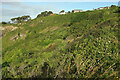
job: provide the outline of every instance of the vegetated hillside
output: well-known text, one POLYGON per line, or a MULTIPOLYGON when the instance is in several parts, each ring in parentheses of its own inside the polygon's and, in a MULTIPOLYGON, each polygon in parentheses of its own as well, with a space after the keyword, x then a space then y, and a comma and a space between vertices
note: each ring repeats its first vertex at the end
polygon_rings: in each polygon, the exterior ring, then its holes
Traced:
POLYGON ((5 78, 21 78, 19 77, 26 78, 30 77, 43 78, 117 78, 118 76, 119 71, 120 67, 119 66, 120 60, 118 57, 119 50, 118 47, 118 35, 119 37, 118 30, 118 7, 113 6, 109 9, 98 10, 76 13, 71 13, 64 15, 58 15, 43 17, 39 17, 35 19, 20 24, 8 25, 3 25, 4 27, 2 38, 2 54, 3 58, 2 67, 2 77, 5 78), (13 30, 14 27, 18 27, 14 29, 13 30), (11 29, 10 27, 11 25, 12 27, 11 29))

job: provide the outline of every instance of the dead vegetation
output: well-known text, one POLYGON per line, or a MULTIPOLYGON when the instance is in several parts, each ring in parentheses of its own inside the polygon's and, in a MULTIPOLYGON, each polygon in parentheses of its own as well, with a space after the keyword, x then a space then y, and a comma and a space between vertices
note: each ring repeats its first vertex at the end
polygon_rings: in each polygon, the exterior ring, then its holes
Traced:
POLYGON ((18 27, 13 26, 11 25, 12 26, 0 27, 0 30, 8 30, 13 31, 17 29, 18 27))

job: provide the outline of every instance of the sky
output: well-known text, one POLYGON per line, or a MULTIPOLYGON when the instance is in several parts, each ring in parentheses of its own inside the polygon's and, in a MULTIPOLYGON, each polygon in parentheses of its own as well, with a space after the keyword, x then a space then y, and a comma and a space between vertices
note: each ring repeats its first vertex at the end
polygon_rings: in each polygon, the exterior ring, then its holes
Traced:
MULTIPOLYGON (((40 2, 36 0, 36 2, 35 2, 31 0, 31 2, 23 2, 26 0, 22 1, 18 0, 14 1, 16 0, 11 0, 11 3, 10 1, 9 3, 10 0, 6 1, 8 0, 4 0, 3 2, 2 0, 2 9, 0 9, 0 12, 2 12, 2 19, 0 19, 0 22, 4 21, 6 22, 10 21, 11 18, 17 17, 25 15, 30 15, 33 20, 38 14, 39 14, 44 11, 51 11, 55 13, 59 13, 61 10, 65 10, 66 12, 71 11, 74 9, 81 9, 85 11, 88 10, 92 10, 93 8, 96 9, 100 7, 102 7, 114 5, 118 5, 118 4, 117 0, 116 1, 114 0, 109 0, 112 2, 93 2, 94 0, 90 2, 87 2, 88 1, 86 0, 86 2, 76 2, 77 1, 73 2, 72 1, 70 2, 55 2, 57 1, 51 2, 40 2)), ((0 4, 1 6, 1 2, 0 4)))

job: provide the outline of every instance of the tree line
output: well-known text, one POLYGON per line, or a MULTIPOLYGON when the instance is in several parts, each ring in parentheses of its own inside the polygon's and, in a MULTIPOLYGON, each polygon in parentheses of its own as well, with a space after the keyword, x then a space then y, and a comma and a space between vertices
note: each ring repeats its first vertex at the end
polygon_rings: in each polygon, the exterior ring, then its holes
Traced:
MULTIPOLYGON (((27 16, 23 16, 14 18, 11 18, 12 23, 16 24, 19 23, 27 21, 31 19, 31 18, 28 14, 27 16)), ((37 19, 39 17, 43 17, 48 16, 54 13, 51 11, 43 11, 45 12, 41 12, 41 13, 37 15, 37 19)), ((4 22, 1 22, 1 24, 11 24, 10 20, 9 22, 2 21, 4 22)), ((66 12, 63 10, 61 11, 59 12, 66 12)), ((70 11, 67 12, 70 13, 70 11)))
POLYGON ((43 11, 45 12, 41 12, 41 14, 38 14, 37 17, 43 17, 51 15, 49 14, 53 14, 53 12, 51 11, 43 11))
MULTIPOLYGON (((23 16, 14 18, 11 19, 12 23, 19 23, 27 21, 31 19, 31 18, 28 14, 27 16, 23 16)), ((37 18, 39 17, 43 17, 48 16, 54 13, 51 11, 43 11, 45 12, 41 12, 41 14, 39 14, 38 13, 37 18)), ((1 22, 1 24, 11 24, 9 20, 9 22, 3 22, 5 21, 1 22)), ((68 13, 74 13, 74 10, 70 11, 66 12, 68 13)), ((115 5, 111 5, 111 8, 118 7, 115 5)), ((61 10, 59 13, 65 12, 65 10, 61 10)), ((89 10, 88 9, 88 11, 89 11, 89 10)))
MULTIPOLYGON (((11 18, 12 23, 15 23, 13 24, 24 22, 30 20, 32 18, 28 15, 19 17, 13 18, 11 18)), ((2 21, 1 24, 11 24, 10 20, 9 22, 2 21)))
POLYGON ((10 20, 14 23, 21 23, 21 22, 30 20, 31 18, 28 14, 27 16, 23 16, 15 18, 13 18, 10 20))

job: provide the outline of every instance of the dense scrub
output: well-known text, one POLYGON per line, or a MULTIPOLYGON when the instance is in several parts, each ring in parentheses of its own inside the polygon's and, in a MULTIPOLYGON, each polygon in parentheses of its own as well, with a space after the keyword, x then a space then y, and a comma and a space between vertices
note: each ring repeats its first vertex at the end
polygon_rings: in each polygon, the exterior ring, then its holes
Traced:
MULTIPOLYGON (((119 74, 120 64, 120 60, 118 57, 119 52, 118 43, 118 37, 120 36, 118 33, 118 21, 119 23, 118 16, 118 7, 114 6, 109 9, 97 10, 86 12, 75 13, 71 13, 64 15, 58 15, 43 17, 39 17, 35 19, 25 22, 27 23, 18 24, 14 25, 18 27, 19 28, 13 31, 7 31, 3 37, 2 38, 2 52, 3 50, 2 74, 3 78, 21 78, 19 77, 26 78, 30 77, 43 78, 117 78, 119 74)), ((5 29, 4 32, 6 31, 5 29)))

